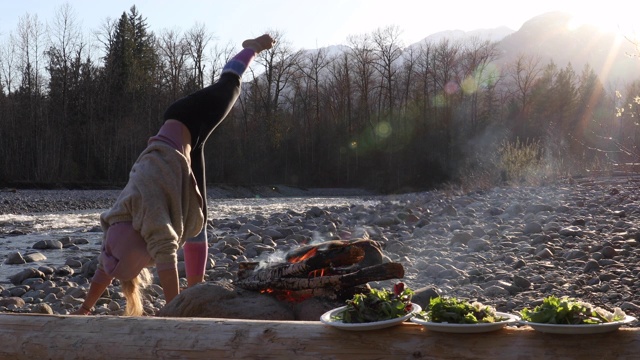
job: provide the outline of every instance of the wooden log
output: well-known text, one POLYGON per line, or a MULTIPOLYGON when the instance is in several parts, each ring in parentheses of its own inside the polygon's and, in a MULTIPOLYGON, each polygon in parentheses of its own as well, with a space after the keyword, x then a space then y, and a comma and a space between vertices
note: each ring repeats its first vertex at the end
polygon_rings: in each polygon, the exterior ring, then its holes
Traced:
POLYGON ((637 359, 640 352, 640 328, 622 329, 610 333, 589 335, 559 335, 539 333, 529 328, 506 328, 495 332, 476 334, 448 334, 429 331, 416 324, 408 323, 389 328, 371 331, 345 331, 316 322, 258 321, 221 319, 94 316, 73 316, 0 314, 0 359, 297 359, 544 359, 637 359))

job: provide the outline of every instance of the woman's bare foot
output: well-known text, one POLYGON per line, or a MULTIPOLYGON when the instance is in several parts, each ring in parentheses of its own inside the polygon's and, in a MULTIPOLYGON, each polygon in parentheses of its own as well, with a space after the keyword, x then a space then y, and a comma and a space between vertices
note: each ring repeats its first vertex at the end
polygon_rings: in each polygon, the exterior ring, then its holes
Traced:
POLYGON ((275 41, 269 34, 265 34, 261 36, 253 39, 248 39, 243 42, 242 45, 243 48, 249 48, 253 50, 257 53, 259 53, 264 50, 270 49, 274 45, 275 41))

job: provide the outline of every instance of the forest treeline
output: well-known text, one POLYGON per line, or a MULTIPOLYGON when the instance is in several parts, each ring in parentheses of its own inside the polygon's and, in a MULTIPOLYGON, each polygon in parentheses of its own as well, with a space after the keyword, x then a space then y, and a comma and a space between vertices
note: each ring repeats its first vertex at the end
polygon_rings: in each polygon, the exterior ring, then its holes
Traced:
MULTIPOLYGON (((272 30, 277 45, 259 55, 244 79, 242 94, 233 111, 207 142, 207 178, 210 182, 242 185, 283 184, 307 187, 364 187, 380 191, 424 189, 448 182, 484 184, 577 174, 606 168, 615 163, 632 161, 635 155, 639 82, 631 82, 622 89, 606 89, 592 68, 574 69, 570 64, 561 67, 524 52, 512 63, 501 65, 497 43, 483 40, 425 42, 405 48, 400 39, 401 30, 394 25, 370 33, 350 36, 346 45, 309 51, 295 50, 282 33, 272 30)), ((162 123, 163 111, 172 101, 215 81, 226 62, 239 48, 218 43, 204 25, 196 24, 189 30, 164 30, 155 34, 135 7, 91 34, 100 43, 97 49, 86 41, 68 4, 46 25, 27 13, 0 48, 0 185, 15 184, 117 186, 126 182, 130 167, 162 123)))

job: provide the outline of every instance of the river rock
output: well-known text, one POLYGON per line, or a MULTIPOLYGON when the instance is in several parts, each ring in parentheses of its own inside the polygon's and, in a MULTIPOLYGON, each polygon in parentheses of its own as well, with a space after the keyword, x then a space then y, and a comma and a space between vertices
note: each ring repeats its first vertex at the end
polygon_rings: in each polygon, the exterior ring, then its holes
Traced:
POLYGON ((46 250, 52 249, 57 250, 63 249, 63 243, 58 240, 42 240, 35 243, 32 247, 33 249, 46 250))
POLYGON ((12 297, 0 298, 0 307, 15 308, 20 308, 24 307, 26 303, 25 302, 21 297, 14 297, 16 296, 12 297))
POLYGON ((32 252, 24 255, 25 261, 29 263, 36 262, 44 261, 48 258, 46 256, 39 252, 32 252))
POLYGON ((45 278, 45 274, 38 270, 33 268, 28 268, 14 275, 9 277, 9 281, 10 280, 12 284, 17 285, 21 284, 26 280, 32 278, 38 278, 43 279, 45 278))
POLYGON ((8 255, 6 261, 5 259, 5 264, 10 265, 15 265, 24 264, 27 262, 26 261, 20 252, 13 252, 8 255))

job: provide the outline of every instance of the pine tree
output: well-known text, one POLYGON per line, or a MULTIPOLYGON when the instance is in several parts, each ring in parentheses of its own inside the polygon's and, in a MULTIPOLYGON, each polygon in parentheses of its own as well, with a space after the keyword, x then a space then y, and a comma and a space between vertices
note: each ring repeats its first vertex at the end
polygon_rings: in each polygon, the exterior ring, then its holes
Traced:
POLYGON ((128 169, 144 146, 144 139, 152 134, 158 127, 158 115, 160 111, 156 103, 153 99, 156 92, 156 69, 158 65, 158 57, 154 46, 155 42, 153 33, 149 32, 146 21, 133 5, 129 14, 123 13, 115 26, 107 48, 104 68, 106 97, 105 123, 112 123, 107 128, 109 136, 113 138, 112 143, 107 145, 105 149, 109 175, 122 179, 128 174, 128 169))

